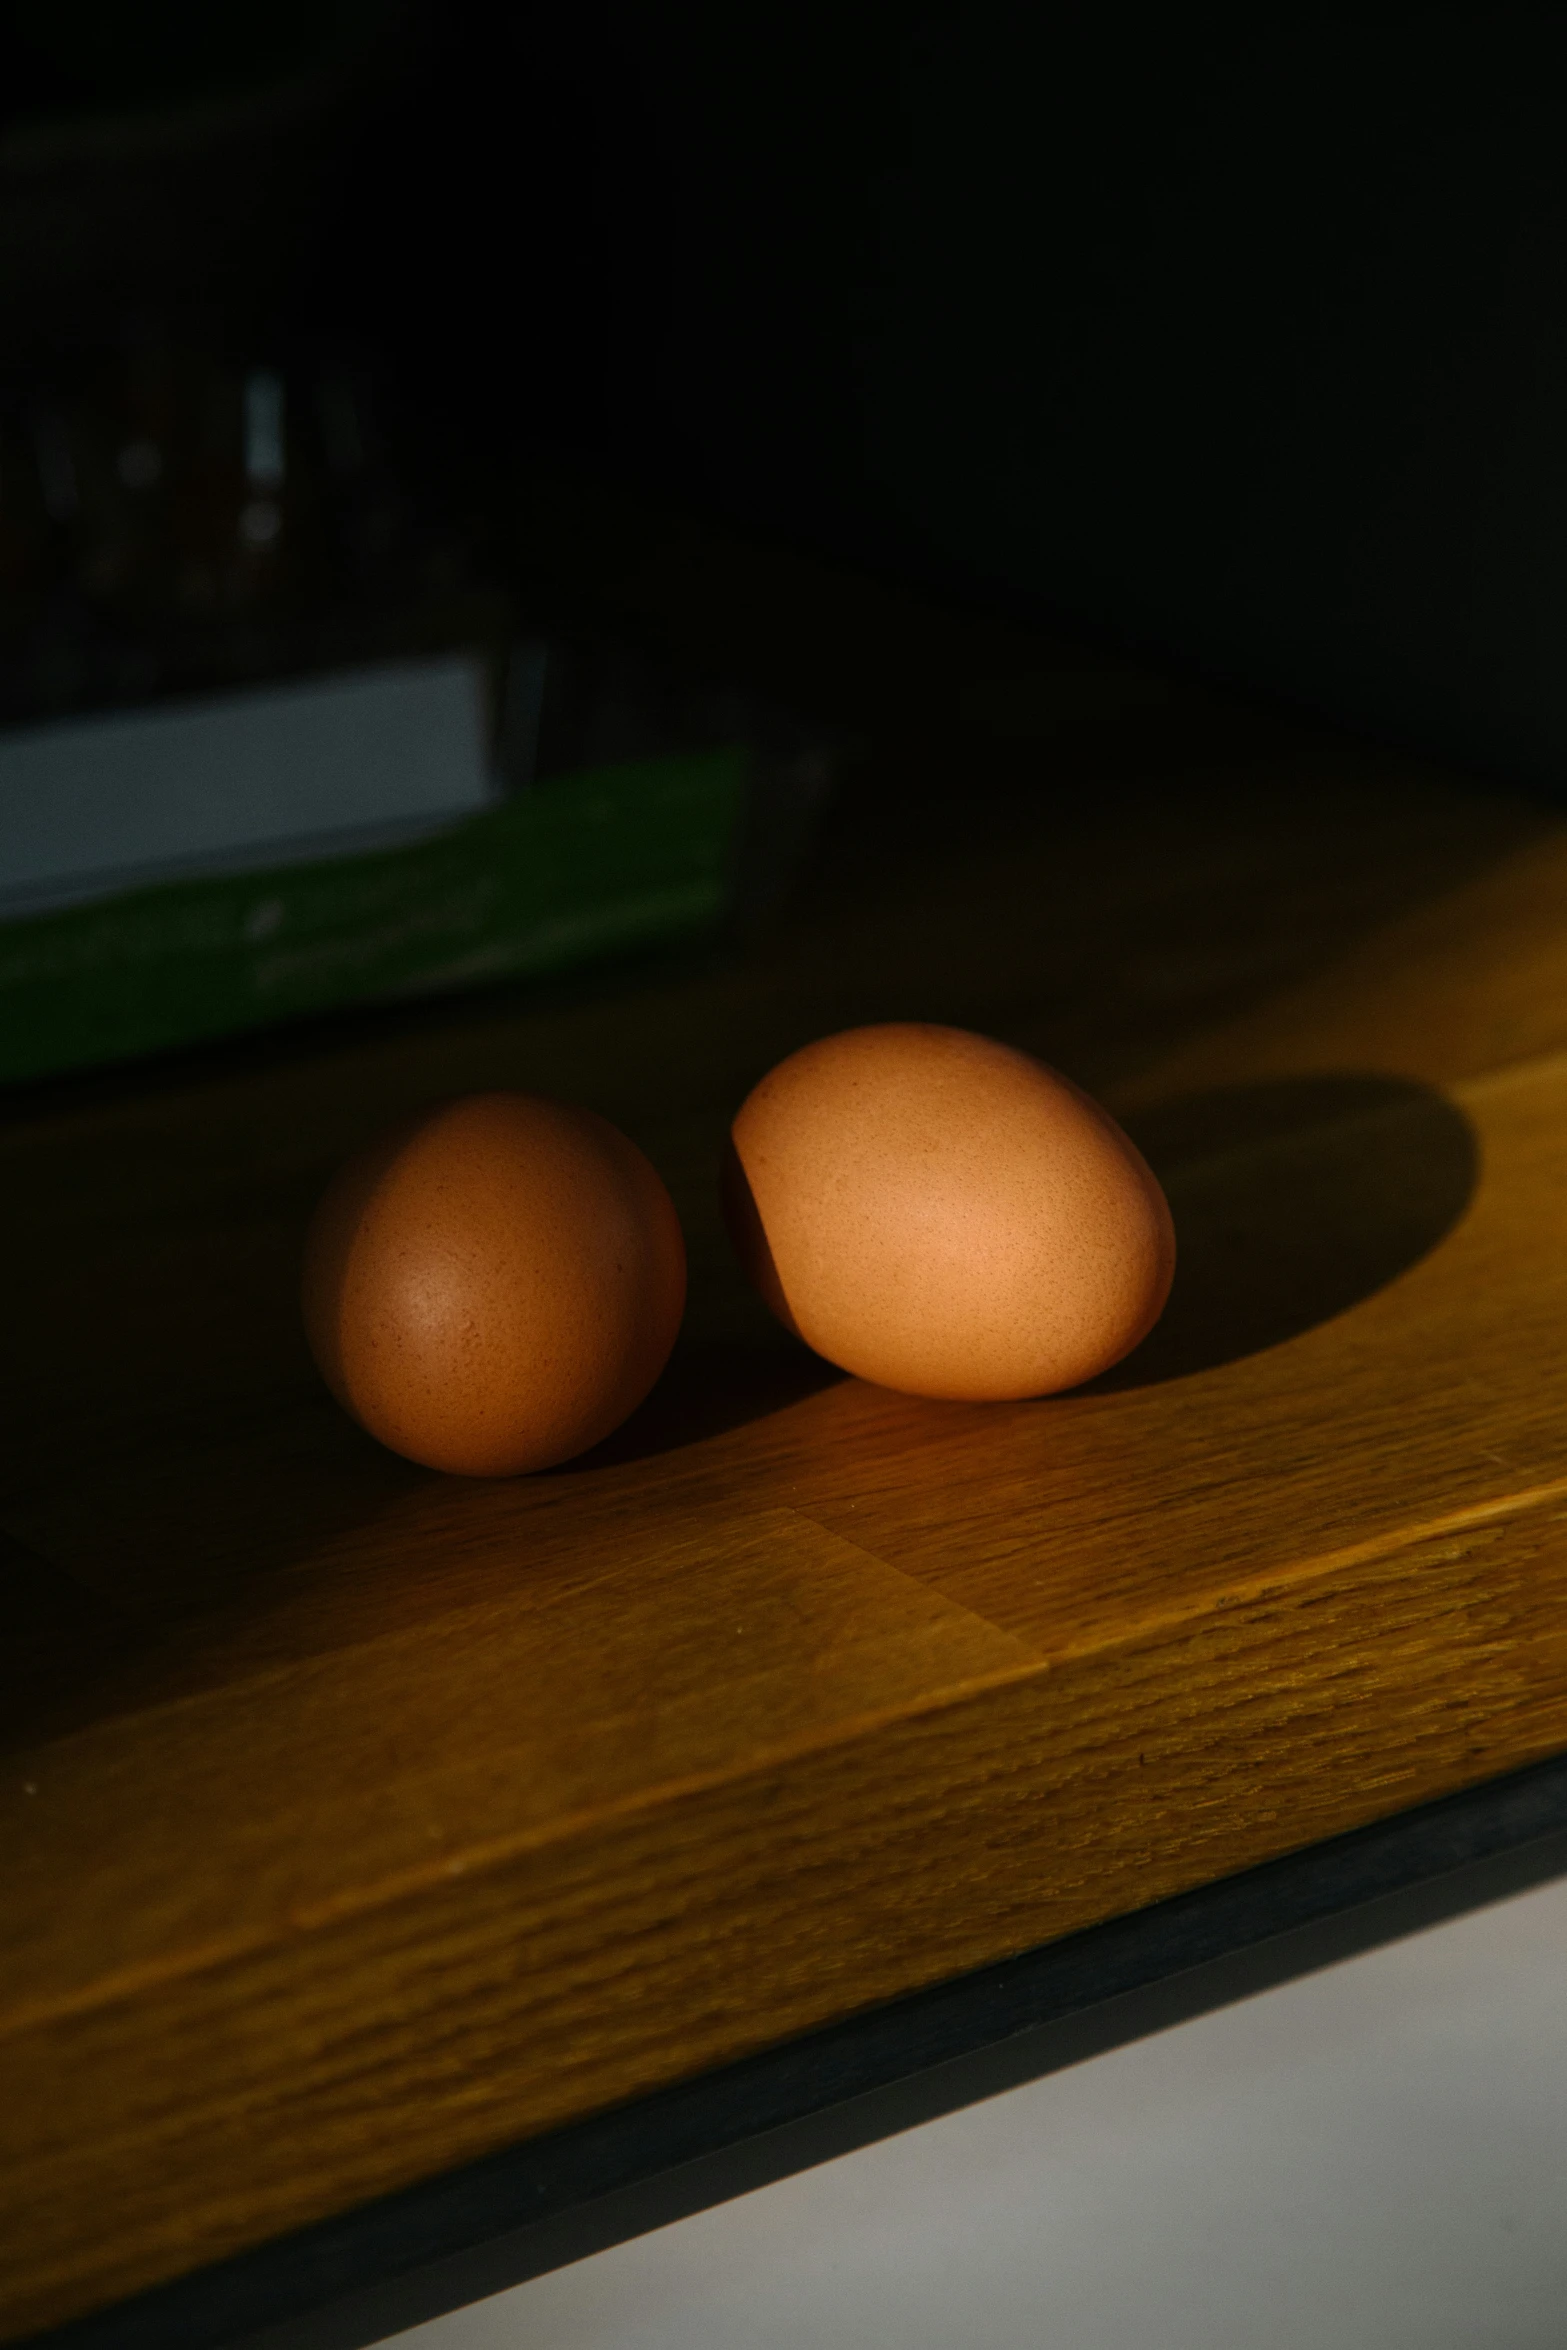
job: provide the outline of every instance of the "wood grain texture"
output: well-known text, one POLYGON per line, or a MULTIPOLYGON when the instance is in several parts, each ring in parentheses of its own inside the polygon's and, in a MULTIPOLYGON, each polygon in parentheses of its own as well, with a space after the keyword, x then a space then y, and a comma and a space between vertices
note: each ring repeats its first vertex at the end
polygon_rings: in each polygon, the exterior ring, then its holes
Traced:
POLYGON ((0 1185, 12 1250, 0 1606, 9 1659, 0 1705, 0 2337, 14 2338, 473 2156, 986 1961, 1553 1752, 1567 1736, 1567 850, 1567 830, 1543 812, 982 628, 836 583, 828 628, 809 578, 681 540, 625 554, 624 595, 743 665, 747 639, 713 583, 752 582, 758 675, 791 625, 796 663, 870 746, 811 890, 787 923, 751 945, 556 989, 407 1012, 14 1099, 0 1134, 0 1185), (809 1035, 858 1018, 962 1019, 1045 1053, 1122 1106, 1171 1188, 1184 1255, 1168 1319, 1134 1361, 1081 1394, 1003 1408, 918 1403, 835 1377, 774 1331, 728 1264, 713 1189, 725 1120, 762 1067, 809 1035), (378 1452, 321 1393, 295 1320, 298 1239, 324 1174, 381 1122, 448 1091, 523 1084, 585 1100, 631 1132, 671 1184, 692 1244, 691 1316, 666 1381, 618 1438, 567 1470, 509 1483, 441 1479, 378 1452), (845 627, 864 650, 861 703, 841 667, 845 627))

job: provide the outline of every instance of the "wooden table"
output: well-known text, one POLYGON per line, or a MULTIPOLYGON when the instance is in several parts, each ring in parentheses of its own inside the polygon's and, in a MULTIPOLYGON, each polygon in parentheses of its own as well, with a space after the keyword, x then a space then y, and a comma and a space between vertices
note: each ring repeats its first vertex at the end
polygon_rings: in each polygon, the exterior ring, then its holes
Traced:
POLYGON ((811 883, 767 935, 561 986, 380 1015, 12 1098, 0 1137, 7 1275, 0 2165, 0 2338, 26 2337, 902 1997, 1567 1748, 1567 827, 1543 808, 990 624, 651 523, 600 554, 608 600, 671 642, 827 710, 861 746, 811 883), (1174 1303, 1140 1357, 1087 1392, 1013 1407, 936 1406, 838 1379, 774 1330, 729 1266, 713 1192, 725 1120, 758 1073, 808 1036, 897 1014, 957 1020, 1041 1051, 1118 1108, 1166 1177, 1184 1252, 1174 1303), (665 1384, 620 1436, 580 1465, 516 1483, 451 1481, 392 1459, 346 1423, 317 1384, 296 1325, 301 1226, 333 1162, 386 1119, 444 1092, 502 1084, 586 1100, 635 1136, 669 1180, 692 1244, 691 1315, 665 1384))

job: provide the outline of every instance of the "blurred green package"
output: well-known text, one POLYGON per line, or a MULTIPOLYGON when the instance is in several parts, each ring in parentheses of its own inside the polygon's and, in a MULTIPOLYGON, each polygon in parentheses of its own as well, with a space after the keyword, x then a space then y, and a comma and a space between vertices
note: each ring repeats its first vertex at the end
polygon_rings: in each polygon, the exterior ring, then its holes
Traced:
POLYGON ((596 957, 695 932, 720 921, 735 901, 752 757, 738 745, 557 775, 415 844, 258 871, 171 881, 0 924, 0 1079, 13 1080, 122 1059, 337 1007, 564 969, 596 957))

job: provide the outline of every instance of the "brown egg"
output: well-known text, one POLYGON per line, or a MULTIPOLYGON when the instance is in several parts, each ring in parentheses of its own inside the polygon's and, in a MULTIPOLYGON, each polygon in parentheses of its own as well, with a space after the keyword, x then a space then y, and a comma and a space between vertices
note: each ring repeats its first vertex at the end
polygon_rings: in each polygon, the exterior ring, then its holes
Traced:
POLYGON ((780 1319, 829 1361, 866 1379, 914 1394, 980 1401, 1028 1397, 1076 1385, 1109 1367, 1139 1342, 1161 1313, 1173 1278, 1175 1245, 1169 1209, 1155 1176, 1114 1120, 1068 1080, 1023 1053, 969 1032, 921 1023, 859 1027, 811 1044, 780 1063, 751 1093, 734 1121, 724 1204, 747 1272, 780 1319))
POLYGON ((337 1399, 381 1443, 429 1467, 475 1475, 508 1475, 565 1461, 609 1434, 647 1394, 670 1353, 685 1303, 685 1251, 673 1204, 652 1166, 622 1134, 595 1114, 512 1092, 459 1099, 382 1137, 339 1171, 317 1210, 307 1245, 302 1289, 306 1328, 317 1363, 337 1399))

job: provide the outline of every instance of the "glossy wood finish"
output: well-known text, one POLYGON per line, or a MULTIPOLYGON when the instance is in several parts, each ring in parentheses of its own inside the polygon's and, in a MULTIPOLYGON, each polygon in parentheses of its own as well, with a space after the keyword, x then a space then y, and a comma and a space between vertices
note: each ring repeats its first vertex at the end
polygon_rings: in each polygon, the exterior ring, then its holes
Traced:
POLYGON ((763 939, 574 986, 380 1018, 14 1100, 0 1142, 9 1262, 0 2009, 0 2335, 18 2337, 566 2119, 1567 1745, 1567 830, 1546 812, 959 619, 678 534, 650 534, 607 567, 620 608, 764 682, 782 662, 863 744, 857 777, 801 906, 763 939), (729 1268, 713 1188, 725 1119, 762 1068, 812 1033, 889 1013, 959 1019, 1043 1052, 1121 1107, 1168 1180, 1184 1251, 1172 1311, 1141 1356, 1089 1392, 992 1409, 918 1403, 834 1378, 775 1331, 729 1268), (301 1228, 330 1165, 384 1120, 448 1091, 514 1083, 580 1098, 625 1126, 669 1181, 692 1240, 692 1313, 672 1370, 643 1413, 587 1462, 510 1484, 440 1479, 379 1453, 319 1390, 297 1329, 294 1276, 301 1228))

